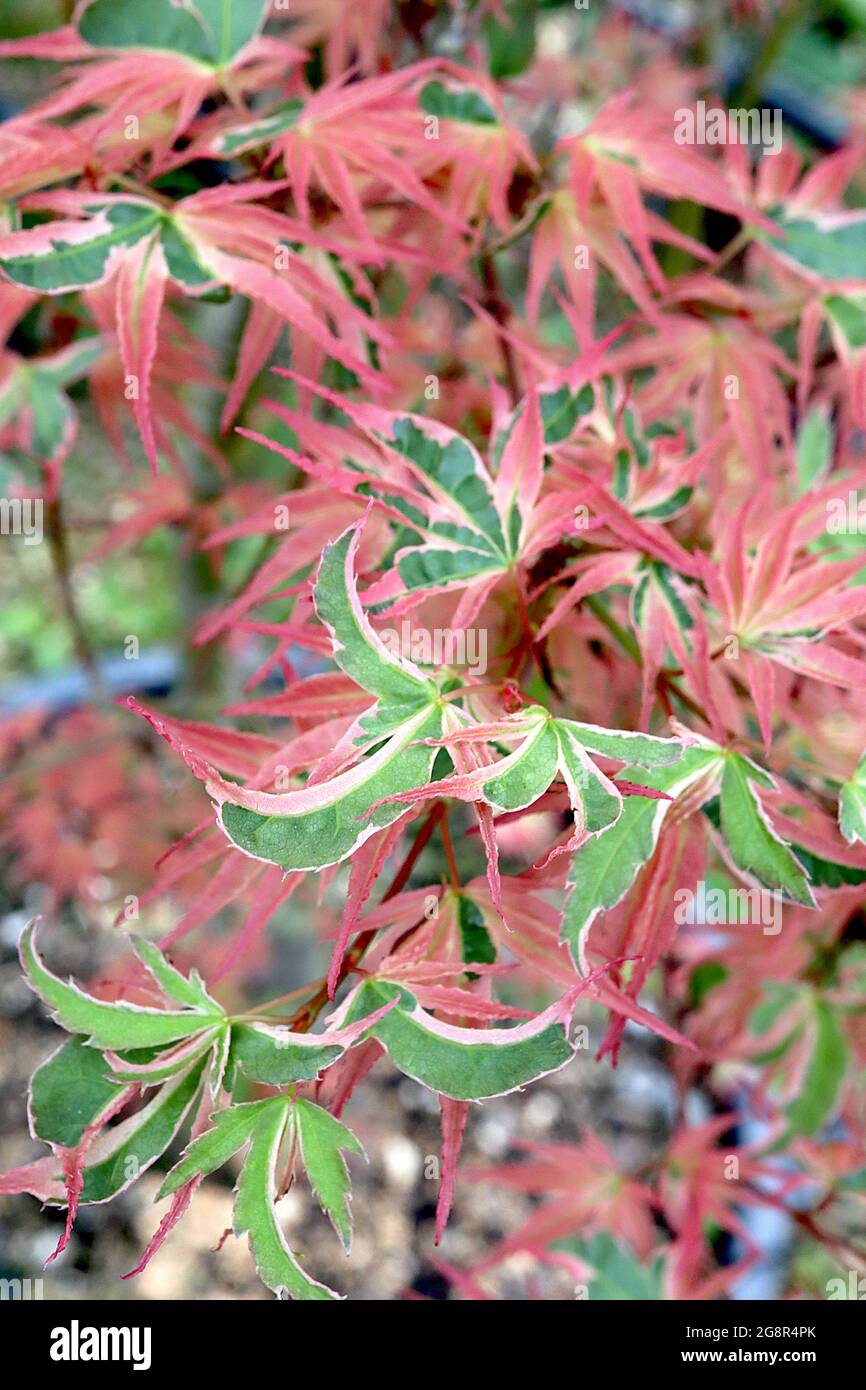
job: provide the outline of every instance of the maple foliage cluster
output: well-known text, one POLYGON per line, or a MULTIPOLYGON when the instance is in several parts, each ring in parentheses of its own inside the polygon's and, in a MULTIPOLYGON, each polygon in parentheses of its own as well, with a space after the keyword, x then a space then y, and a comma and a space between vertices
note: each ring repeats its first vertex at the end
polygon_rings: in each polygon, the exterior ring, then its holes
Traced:
MULTIPOLYGON (((245 678, 243 697, 221 702, 205 680, 164 700, 104 699, 58 721, 34 712, 0 724, 2 842, 20 877, 49 885, 46 920, 20 941, 25 977, 68 1036, 32 1077, 29 1126, 50 1152, 0 1178, 0 1192, 27 1192, 66 1211, 65 1247, 81 1203, 107 1201, 175 1146, 145 1267, 213 1171, 235 1164, 234 1233, 248 1236, 264 1284, 302 1300, 338 1296, 300 1264, 276 1202, 291 1180, 307 1181, 348 1249, 353 1110, 373 1069, 396 1068, 440 1098, 442 1141, 436 1238, 443 1238, 457 1182, 483 1182, 540 1196, 532 1215, 470 1269, 439 1262, 459 1296, 489 1298, 491 1271, 518 1252, 584 1286, 615 1261, 659 1298, 725 1296, 759 1255, 748 1218, 755 1206, 784 1210, 844 1270, 866 1265, 835 1216, 865 1191, 866 581, 858 491, 866 488, 866 221, 858 131, 829 155, 786 135, 779 148, 677 141, 677 111, 714 100, 715 74, 616 12, 478 2, 82 0, 67 26, 0 45, 0 57, 53 63, 48 93, 0 126, 0 438, 12 496, 41 500, 61 581, 82 412, 90 413, 118 462, 110 515, 86 557, 95 566, 170 530, 208 579, 189 647, 195 661, 215 651, 245 678), (575 1060, 575 1010, 593 1019, 598 1066, 616 1066, 627 1030, 653 1034, 676 1083, 677 1111, 664 1151, 635 1175, 589 1130, 579 1144, 544 1143, 495 1168, 460 1168, 461 1142, 480 1102, 524 1089, 575 1060), (131 947, 89 990, 52 973, 51 913, 75 900, 95 931, 105 926, 106 873, 131 947), (244 972, 268 972, 272 923, 290 899, 301 902, 330 965, 291 999, 248 1008, 244 972), (240 326, 225 363, 203 328, 202 307, 240 326), (761 1122, 759 1142, 730 1141, 743 1105, 761 1122), (526 14, 548 16, 548 41, 525 45, 526 14), (210 429, 195 402, 218 395, 219 423, 210 429), (592 45, 559 41, 592 21, 592 45), (153 910, 172 923, 156 946, 153 910)), ((89 654, 69 595, 80 656, 89 654)))

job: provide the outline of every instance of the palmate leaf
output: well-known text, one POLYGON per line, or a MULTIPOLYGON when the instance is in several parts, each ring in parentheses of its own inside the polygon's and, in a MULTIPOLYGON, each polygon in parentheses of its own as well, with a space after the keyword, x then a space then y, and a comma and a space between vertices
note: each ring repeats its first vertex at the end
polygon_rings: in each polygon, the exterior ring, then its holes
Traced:
POLYGON ((196 61, 222 67, 229 65, 237 55, 261 30, 268 5, 267 0, 196 0, 194 5, 178 5, 169 0, 149 0, 146 6, 135 0, 95 0, 81 15, 78 26, 81 37, 98 48, 157 50, 180 54, 196 61))
POLYGON ((249 1151, 236 1190, 233 1225, 236 1235, 247 1234, 259 1274, 263 1282, 280 1298, 286 1292, 293 1298, 306 1301, 335 1300, 340 1296, 306 1274, 299 1265, 287 1242, 276 1216, 277 1168, 279 1154, 290 1118, 291 1101, 282 1099, 267 1103, 253 1131, 249 1151))
MULTIPOLYGON (((530 807, 541 797, 559 772, 567 786, 577 831, 599 834, 618 819, 623 802, 618 786, 603 774, 588 754, 593 753, 625 761, 630 760, 651 768, 675 762, 684 750, 680 741, 553 718, 542 706, 529 706, 513 719, 512 727, 499 724, 489 737, 521 736, 519 746, 500 760, 446 777, 427 786, 392 795, 394 800, 405 801, 450 795, 475 802, 482 802, 499 812, 512 812, 530 807)), ((471 726, 451 732, 455 742, 475 738, 471 726)), ((485 726, 479 726, 477 739, 484 738, 485 726)), ((441 740, 447 747, 449 734, 441 740)))
MULTIPOLYGON (((288 1138, 296 1141, 312 1189, 348 1252, 351 1244, 350 1183, 343 1152, 364 1153, 352 1132, 321 1107, 305 1099, 280 1096, 265 1100, 235 1105, 211 1115, 211 1127, 193 1141, 164 1181, 155 1201, 176 1192, 193 1178, 214 1172, 244 1147, 266 1126, 273 1135, 278 1130, 288 1138)), ((245 1173, 237 1187, 242 1222, 263 1194, 253 1192, 254 1177, 245 1173)), ((262 1245, 280 1259, 278 1250, 274 1248, 274 1235, 282 1239, 261 1210, 256 1223, 262 1245)), ((303 1284, 296 1271, 290 1267, 285 1284, 295 1297, 303 1284)), ((260 1173, 255 1153, 251 1150, 254 1174, 260 1173)))
POLYGON ((445 1024, 423 1009, 407 988, 387 980, 367 980, 361 984, 338 1012, 342 1022, 349 1022, 397 998, 398 1004, 370 1030, 399 1070, 437 1093, 458 1100, 477 1101, 509 1093, 542 1076, 563 1068, 575 1054, 567 1033, 575 998, 568 995, 527 1023, 503 1029, 472 1029, 445 1024))
POLYGON ((380 433, 385 442, 405 459, 444 517, 432 521, 421 544, 402 548, 396 558, 396 568, 408 592, 462 586, 469 582, 507 570, 513 550, 510 521, 497 511, 493 482, 477 450, 459 434, 421 416, 395 416, 380 433))
POLYGON ((158 1201, 175 1192, 195 1176, 205 1176, 221 1167, 248 1143, 260 1119, 269 1111, 285 1108, 285 1097, 278 1097, 248 1103, 234 1104, 210 1116, 211 1126, 188 1145, 179 1161, 167 1175, 155 1197, 158 1201))
POLYGON ((61 981, 45 967, 37 952, 34 939, 36 922, 32 921, 23 931, 19 946, 22 968, 30 986, 50 1009, 55 1020, 70 1032, 87 1037, 95 1047, 112 1050, 157 1047, 198 1033, 214 1021, 215 1014, 192 1010, 179 1012, 150 1008, 128 1003, 108 1003, 95 999, 70 982, 61 981))

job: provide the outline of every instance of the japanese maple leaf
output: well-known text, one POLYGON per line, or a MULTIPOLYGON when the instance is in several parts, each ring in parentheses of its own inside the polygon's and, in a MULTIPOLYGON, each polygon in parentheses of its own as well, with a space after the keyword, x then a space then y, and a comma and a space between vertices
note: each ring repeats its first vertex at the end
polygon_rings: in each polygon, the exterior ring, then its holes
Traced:
POLYGON ((596 1136, 587 1133, 578 1144, 521 1142, 519 1146, 528 1156, 522 1162, 483 1167, 463 1167, 458 1174, 462 1181, 485 1183, 543 1196, 543 1200, 524 1223, 499 1243, 473 1267, 476 1274, 498 1265, 512 1255, 525 1251, 544 1261, 552 1243, 576 1234, 590 1234, 599 1230, 609 1231, 630 1244, 642 1256, 648 1255, 655 1242, 650 1190, 624 1173, 611 1153, 596 1136))
POLYGON ((822 327, 826 329, 841 370, 843 384, 857 427, 866 425, 866 359, 864 329, 866 322, 866 279, 860 273, 854 247, 863 230, 863 212, 846 208, 842 196, 862 161, 862 149, 857 143, 816 162, 801 178, 801 161, 795 151, 786 150, 784 160, 762 160, 753 179, 740 154, 728 153, 729 163, 757 206, 769 209, 778 225, 778 235, 761 235, 753 241, 748 254, 762 270, 769 269, 792 320, 797 317, 799 366, 798 403, 802 412, 808 400, 818 362, 822 327))
MULTIPOLYGON (((649 332, 629 344, 612 347, 608 359, 613 370, 627 372, 652 367, 654 373, 636 394, 636 402, 648 423, 669 416, 685 398, 692 404, 696 431, 701 444, 707 444, 726 423, 750 476, 760 476, 769 461, 779 461, 778 439, 790 446, 790 409, 781 377, 796 378, 797 368, 766 333, 762 321, 750 312, 752 301, 740 294, 726 294, 721 304, 708 303, 700 312, 663 312, 649 332)), ((705 276, 673 288, 686 299, 713 293, 710 281, 705 276)))
POLYGON ((378 67, 380 49, 392 19, 390 0, 361 0, 347 5, 341 0, 293 0, 289 16, 291 40, 308 49, 323 46, 325 66, 330 77, 342 76, 355 61, 363 73, 372 74, 378 67))
POLYGON ((58 487, 63 465, 76 440, 78 422, 75 408, 65 389, 92 373, 107 348, 100 335, 90 334, 59 350, 28 358, 7 350, 0 353, 0 447, 14 457, 16 453, 42 473, 49 495, 53 495, 58 487))
POLYGON ((836 562, 801 553, 807 541, 822 533, 827 523, 827 500, 838 492, 838 482, 795 501, 769 520, 763 519, 765 493, 753 493, 719 534, 719 559, 715 564, 701 556, 703 579, 726 633, 735 636, 766 744, 771 740, 774 694, 772 670, 774 663, 828 684, 855 689, 866 688, 866 664, 831 642, 829 634, 840 631, 866 611, 866 589, 849 583, 860 567, 860 561, 836 562))
POLYGON ((244 123, 226 124, 224 113, 214 119, 215 133, 202 137, 202 149, 213 157, 236 156, 248 150, 266 148, 265 168, 280 160, 290 183, 298 214, 308 225, 313 219, 311 200, 325 194, 340 212, 351 235, 365 245, 372 260, 380 257, 382 210, 404 204, 415 218, 419 209, 458 231, 469 231, 430 191, 416 171, 429 167, 430 151, 418 105, 417 89, 421 78, 437 65, 431 60, 360 82, 350 81, 350 73, 341 76, 318 90, 293 99, 244 123), (379 235, 374 243, 371 219, 379 225, 379 235))
POLYGON ((647 104, 635 89, 622 92, 605 103, 582 133, 562 139, 558 148, 568 154, 571 164, 571 183, 580 206, 584 206, 591 190, 596 187, 634 238, 647 274, 661 287, 660 274, 651 254, 649 228, 640 193, 645 192, 672 198, 685 197, 753 224, 773 228, 768 219, 738 196, 728 179, 726 168, 712 164, 697 146, 678 143, 674 138, 675 119, 670 110, 647 104))
MULTIPOLYGON (((71 79, 55 93, 42 100, 21 120, 24 131, 33 119, 42 122, 65 120, 77 113, 88 112, 72 129, 84 165, 96 157, 114 172, 130 165, 146 147, 157 171, 176 140, 190 128, 203 102, 220 94, 239 102, 245 92, 262 90, 304 59, 304 52, 280 40, 260 36, 268 3, 256 0, 242 7, 223 6, 219 0, 202 0, 196 5, 174 5, 171 0, 154 0, 148 11, 131 0, 79 0, 73 23, 51 33, 0 43, 0 56, 74 61, 71 79), (129 126, 129 113, 134 113, 135 126, 129 126)), ((40 182, 52 181, 49 163, 40 182)), ((14 135, 18 121, 9 123, 14 135)))
POLYGON ((562 139, 556 149, 569 159, 569 182, 554 192, 535 229, 526 307, 532 320, 537 316, 543 290, 557 261, 576 307, 577 332, 583 346, 591 338, 596 290, 596 264, 603 265, 619 282, 645 316, 654 321, 657 315, 651 292, 662 293, 667 286, 652 249, 653 241, 662 241, 687 251, 698 259, 711 260, 713 255, 692 238, 683 235, 645 205, 644 194, 660 194, 672 198, 684 197, 770 228, 769 220, 735 195, 722 168, 712 165, 698 149, 675 143, 671 112, 648 105, 633 89, 607 101, 584 132, 562 139))
POLYGON ((253 182, 236 187, 225 185, 197 193, 172 206, 136 195, 66 191, 35 195, 26 205, 62 214, 61 219, 0 237, 0 268, 12 283, 57 296, 74 288, 96 288, 112 280, 116 295, 116 322, 126 386, 148 459, 156 472, 157 454, 150 391, 162 312, 169 283, 194 297, 223 284, 251 298, 264 300, 283 319, 369 383, 376 374, 347 344, 345 334, 359 329, 366 340, 387 341, 387 333, 349 299, 344 287, 289 248, 293 242, 311 239, 322 247, 328 244, 290 217, 255 204, 256 197, 272 193, 275 186, 253 182), (331 318, 340 325, 339 337, 330 329, 331 318))
POLYGON ((675 1234, 670 1273, 672 1297, 709 1298, 728 1286, 759 1254, 750 1229, 739 1212, 743 1207, 764 1206, 771 1198, 758 1184, 769 1185, 772 1195, 786 1194, 805 1180, 758 1159, 753 1148, 737 1148, 719 1142, 732 1125, 736 1117, 724 1114, 698 1126, 682 1128, 672 1139, 660 1173, 659 1194, 662 1212, 675 1234), (717 1271, 705 1229, 711 1222, 738 1240, 745 1253, 738 1263, 717 1271))

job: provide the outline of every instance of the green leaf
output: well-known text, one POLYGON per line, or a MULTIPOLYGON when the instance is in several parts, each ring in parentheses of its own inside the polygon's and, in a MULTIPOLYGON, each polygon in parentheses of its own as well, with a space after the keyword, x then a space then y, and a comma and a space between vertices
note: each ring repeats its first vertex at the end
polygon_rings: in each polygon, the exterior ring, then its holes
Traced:
POLYGON ((120 1082, 139 1082, 146 1086, 152 1086, 175 1076, 207 1053, 213 1053, 216 1046, 224 1049, 228 1031, 227 1021, 220 1027, 215 1027, 212 1020, 202 1020, 206 1024, 203 1031, 168 1047, 158 1048, 133 1049, 124 1054, 111 1051, 105 1054, 113 1073, 120 1082))
POLYGON ((355 586, 353 561, 358 541, 359 530, 354 526, 324 550, 315 585, 314 598, 317 614, 328 629, 332 640, 334 659, 349 676, 370 693, 394 704, 404 703, 410 708, 429 703, 436 693, 435 686, 410 665, 393 654, 374 631, 361 606, 355 586))
POLYGON ((407 807, 399 803, 383 804, 368 816, 368 811, 380 798, 428 784, 437 749, 419 745, 417 740, 442 737, 442 710, 428 705, 403 723, 380 749, 361 761, 355 768, 314 789, 316 795, 300 803, 305 807, 313 800, 313 807, 294 814, 263 815, 225 801, 221 808, 221 825, 232 842, 249 854, 290 870, 315 869, 341 862, 373 833, 405 814, 407 807))
POLYGON ((166 216, 161 232, 161 243, 169 276, 178 284, 191 292, 196 292, 206 285, 212 284, 217 278, 214 273, 202 260, 197 246, 187 234, 180 218, 173 220, 166 216))
POLYGON ((556 720, 557 726, 566 730, 587 749, 602 756, 647 768, 671 765, 680 759, 684 751, 684 745, 676 739, 658 737, 642 733, 608 729, 571 720, 556 720))
POLYGON ((289 1042, 285 1036, 285 1030, 263 1024, 235 1024, 232 1030, 232 1057, 251 1080, 267 1085, 285 1085, 292 1082, 315 1079, 319 1073, 343 1055, 345 1048, 339 1045, 322 1044, 315 1035, 309 1035, 307 1043, 299 1039, 289 1042))
POLYGON ((568 1037, 565 1006, 558 1005, 519 1028, 479 1029, 458 1028, 440 1022, 420 1007, 410 991, 390 981, 367 980, 352 995, 346 1022, 362 1017, 396 997, 401 1001, 371 1029, 373 1036, 384 1046, 396 1068, 436 1092, 459 1100, 480 1100, 508 1093, 541 1076, 560 1069, 570 1061, 574 1051, 568 1037))
POLYGON ((419 102, 422 110, 442 118, 470 124, 479 124, 486 125, 497 124, 496 114, 482 95, 467 88, 460 89, 446 86, 438 79, 426 84, 419 96, 419 102))
POLYGON ((503 572, 504 568, 503 562, 482 551, 468 548, 452 550, 421 546, 401 555, 397 563, 398 572, 408 593, 419 590, 443 588, 452 584, 462 584, 477 578, 503 572))
POLYGON ((459 894, 457 898, 457 918, 461 941, 462 960, 468 964, 490 964, 496 961, 497 954, 496 947, 484 923, 484 917, 477 904, 464 894, 459 894))
POLYGON ((208 993, 200 976, 194 968, 187 978, 169 962, 156 945, 141 936, 130 934, 130 940, 137 955, 168 998, 209 1015, 224 1016, 224 1010, 208 993))
POLYGON ((694 1010, 698 1010, 709 993, 728 978, 729 973, 727 969, 720 961, 706 961, 695 968, 689 977, 688 986, 689 1007, 694 1010))
POLYGON ((280 1298, 284 1292, 294 1298, 306 1301, 335 1300, 339 1295, 306 1275, 296 1260, 278 1223, 274 1205, 277 1193, 277 1162, 289 1115, 290 1104, 287 1100, 264 1113, 253 1132, 250 1149, 237 1186, 234 1210, 234 1230, 237 1235, 247 1233, 258 1270, 263 1282, 280 1298))
POLYGON ((803 868, 813 888, 829 888, 833 889, 866 882, 866 867, 845 864, 818 856, 792 838, 790 843, 792 849, 803 868))
MULTIPOLYGON (((539 402, 545 443, 551 445, 561 442, 570 436, 578 420, 588 413, 594 406, 595 396, 591 386, 585 385, 575 392, 566 384, 553 391, 539 391, 539 402)), ((492 451, 493 462, 498 465, 507 442, 525 407, 524 399, 511 414, 496 437, 492 451)))
POLYGON ((96 1124, 123 1092, 111 1075, 104 1059, 98 1051, 86 1045, 82 1037, 73 1037, 64 1042, 49 1058, 38 1067, 31 1078, 29 1094, 29 1114, 33 1136, 49 1143, 71 1148, 79 1143, 86 1128, 96 1124))
POLYGON ((439 494, 462 518, 467 529, 463 531, 440 523, 434 525, 434 530, 454 541, 482 539, 491 554, 503 560, 508 552, 500 518, 495 506, 491 480, 478 453, 463 436, 455 435, 445 444, 408 415, 394 421, 388 443, 417 467, 433 494, 439 494))
MULTIPOLYGON (((546 791, 556 774, 559 754, 559 745, 553 723, 539 706, 539 717, 537 723, 517 749, 503 761, 508 764, 507 771, 497 773, 484 782, 483 791, 484 799, 501 811, 514 811, 531 805, 546 791)), ((493 764, 494 770, 504 764, 493 764)))
POLYGON ((200 1093, 206 1061, 201 1059, 185 1072, 165 1083, 141 1110, 99 1135, 87 1153, 81 1202, 96 1203, 107 1201, 136 1179, 166 1150, 195 1104, 200 1093))
POLYGON ((769 214, 783 235, 779 236, 763 231, 757 232, 776 253, 826 280, 833 281, 866 280, 866 217, 860 216, 853 220, 834 223, 828 219, 823 222, 803 217, 789 217, 779 209, 772 209, 769 214))
POLYGON ((181 1158, 166 1177, 154 1200, 158 1201, 176 1191, 195 1176, 208 1174, 221 1167, 249 1141, 256 1126, 266 1113, 276 1107, 283 1111, 285 1107, 285 1096, 246 1103, 233 1105, 210 1116, 212 1126, 188 1145, 181 1158))
POLYGON ((594 1273, 588 1285, 589 1300, 634 1301, 662 1301, 664 1297, 663 1288, 664 1258, 658 1255, 650 1264, 641 1263, 628 1245, 618 1242, 608 1231, 600 1231, 588 1239, 567 1242, 568 1249, 593 1268, 594 1273))
POLYGON ((75 237, 69 232, 70 223, 56 224, 67 229, 53 234, 54 223, 45 223, 24 233, 16 234, 16 247, 25 242, 25 249, 0 256, 0 268, 12 282, 43 293, 56 294, 100 283, 110 272, 123 249, 132 246, 155 231, 161 220, 160 208, 142 201, 102 203, 96 202, 86 210, 91 214, 90 220, 76 224, 75 237))
POLYGON ((220 133, 214 140, 213 147, 216 153, 227 155, 234 155, 265 143, 269 143, 277 136, 293 128, 304 106, 301 100, 293 100, 282 104, 270 115, 232 127, 220 133))
MULTIPOLYGON (((574 853, 569 874, 570 889, 563 918, 562 934, 576 963, 580 964, 586 936, 597 914, 621 901, 654 851, 663 822, 671 805, 668 801, 632 796, 625 799, 618 822, 597 838, 588 841, 574 853)), ((710 776, 715 768, 721 768, 721 754, 716 748, 686 748, 681 760, 671 766, 644 772, 639 768, 625 768, 622 775, 625 779, 663 791, 674 797, 691 783, 710 776)))
POLYGON ((51 355, 22 360, 9 371, 0 389, 0 425, 23 417, 29 427, 25 434, 30 436, 21 448, 41 464, 61 458, 75 436, 75 411, 63 388, 88 374, 93 365, 105 352, 105 341, 99 336, 90 335, 51 355))
POLYGON ((866 344, 866 298, 843 295, 831 295, 824 298, 824 306, 830 318, 841 333, 847 344, 849 350, 853 353, 866 344))
POLYGON ((803 493, 815 487, 825 475, 831 462, 833 451, 833 430, 828 411, 820 405, 813 408, 802 423, 798 432, 796 446, 796 457, 799 492, 803 493))
POLYGON ((739 754, 729 754, 726 759, 721 788, 720 817, 721 832, 735 865, 745 873, 754 875, 764 887, 781 890, 793 901, 808 906, 814 906, 814 897, 802 865, 785 842, 772 829, 758 799, 756 786, 773 786, 771 779, 751 761, 739 754))
POLYGON ((864 754, 851 778, 841 785, 839 796, 839 822, 841 831, 848 844, 857 841, 866 843, 866 754, 864 754))
POLYGON ((491 14, 485 14, 482 21, 482 35, 488 55, 488 68, 491 76, 498 80, 515 77, 523 73, 533 60, 535 52, 535 19, 534 0, 531 4, 524 0, 518 0, 506 7, 507 24, 503 24, 491 14))
POLYGON ((89 1037, 97 1047, 112 1050, 157 1046, 189 1036, 202 1029, 207 1022, 200 1013, 163 1011, 125 1003, 105 1003, 86 994, 74 984, 64 982, 47 970, 37 954, 34 938, 35 922, 30 922, 22 934, 19 948, 23 970, 31 987, 49 1008, 57 1021, 70 1032, 89 1037))
POLYGON ((143 5, 140 0, 95 0, 82 15, 78 25, 81 36, 96 47, 123 49, 164 50, 219 67, 227 66, 241 49, 258 34, 263 24, 266 5, 265 0, 195 0, 195 4, 174 4, 169 0, 149 0, 143 5))
POLYGON ((324 1109, 300 1097, 294 1101, 294 1119, 297 1129, 304 1166, 312 1188, 323 1210, 329 1217, 347 1253, 351 1246, 352 1227, 350 1207, 350 1180, 347 1166, 342 1154, 347 1151, 363 1154, 363 1148, 353 1133, 324 1109))
POLYGON ((554 724, 559 747, 559 768, 568 789, 570 802, 576 817, 581 817, 584 828, 592 834, 604 832, 618 820, 623 808, 622 798, 610 788, 613 784, 599 771, 586 753, 582 741, 575 736, 567 721, 557 720, 554 724))
POLYGON ((765 986, 765 996, 752 1012, 747 1021, 748 1032, 756 1036, 761 1036, 770 1030, 775 1023, 791 1006, 796 1001, 799 992, 797 987, 780 984, 776 982, 767 982, 765 986))
POLYGON ((849 1047, 833 1013, 825 1003, 815 997, 813 1005, 814 1015, 814 1040, 810 1059, 799 1095, 785 1109, 791 1129, 797 1134, 809 1137, 815 1134, 835 1110, 849 1063, 849 1047))

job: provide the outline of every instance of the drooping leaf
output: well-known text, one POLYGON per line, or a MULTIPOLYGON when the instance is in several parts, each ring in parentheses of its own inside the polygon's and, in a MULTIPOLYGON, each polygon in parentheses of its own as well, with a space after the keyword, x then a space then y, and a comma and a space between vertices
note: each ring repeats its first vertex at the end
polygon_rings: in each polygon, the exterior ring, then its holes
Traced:
POLYGON ((539 1077, 563 1068, 575 1054, 567 1033, 573 1005, 566 998, 527 1023, 508 1029, 469 1029, 442 1023, 420 1007, 408 989, 388 981, 368 980, 361 985, 352 997, 347 1021, 397 997, 400 1002, 372 1030, 373 1036, 383 1045, 397 1068, 432 1090, 458 1100, 480 1100, 509 1093, 539 1077))
POLYGON ((220 823, 230 840, 250 856, 278 864, 288 870, 316 869, 341 862, 375 832, 402 816, 406 808, 392 803, 380 805, 368 816, 371 807, 389 796, 428 782, 436 752, 417 741, 441 735, 442 710, 428 705, 412 715, 396 729, 382 746, 347 772, 313 787, 279 795, 221 790, 220 823), (230 798, 263 808, 257 811, 230 798))
POLYGON ((142 1109, 99 1135, 88 1149, 83 1174, 84 1181, 80 1199, 82 1203, 101 1203, 109 1200, 134 1181, 163 1154, 190 1113, 200 1093, 205 1064, 200 1060, 178 1076, 166 1082, 142 1109))
POLYGON ((284 1109, 285 1103, 283 1097, 230 1105, 229 1107, 211 1115, 211 1126, 189 1144, 178 1162, 167 1175, 155 1198, 161 1200, 186 1184, 190 1179, 199 1175, 205 1176, 221 1167, 249 1141, 260 1119, 275 1108, 284 1109))
POLYGON ((234 1212, 234 1230, 237 1235, 248 1234, 256 1265, 263 1282, 280 1298, 286 1292, 290 1297, 306 1301, 337 1300, 338 1295, 306 1274, 297 1262, 278 1221, 275 1206, 277 1191, 277 1163, 290 1112, 290 1101, 266 1108, 253 1133, 250 1149, 237 1185, 234 1212))
POLYGON ((201 1013, 164 1011, 126 1003, 106 1003, 86 994, 76 985, 64 982, 47 970, 37 953, 34 940, 35 920, 24 929, 19 945, 22 967, 31 987, 49 1008, 59 1023, 69 1031, 89 1038, 95 1046, 112 1050, 157 1046, 187 1037, 201 1030, 206 1021, 201 1013))
POLYGON ((363 1154, 363 1148, 350 1130, 320 1106, 299 1097, 294 1102, 293 1113, 298 1135, 304 1167, 313 1190, 322 1208, 329 1217, 347 1253, 351 1247, 352 1226, 350 1207, 350 1180, 343 1151, 363 1154))
POLYGON ((81 1037, 71 1037, 32 1073, 29 1092, 29 1110, 31 1130, 35 1138, 71 1149, 80 1142, 85 1129, 97 1124, 99 1120, 117 1101, 121 1089, 98 1051, 86 1045, 81 1037))

